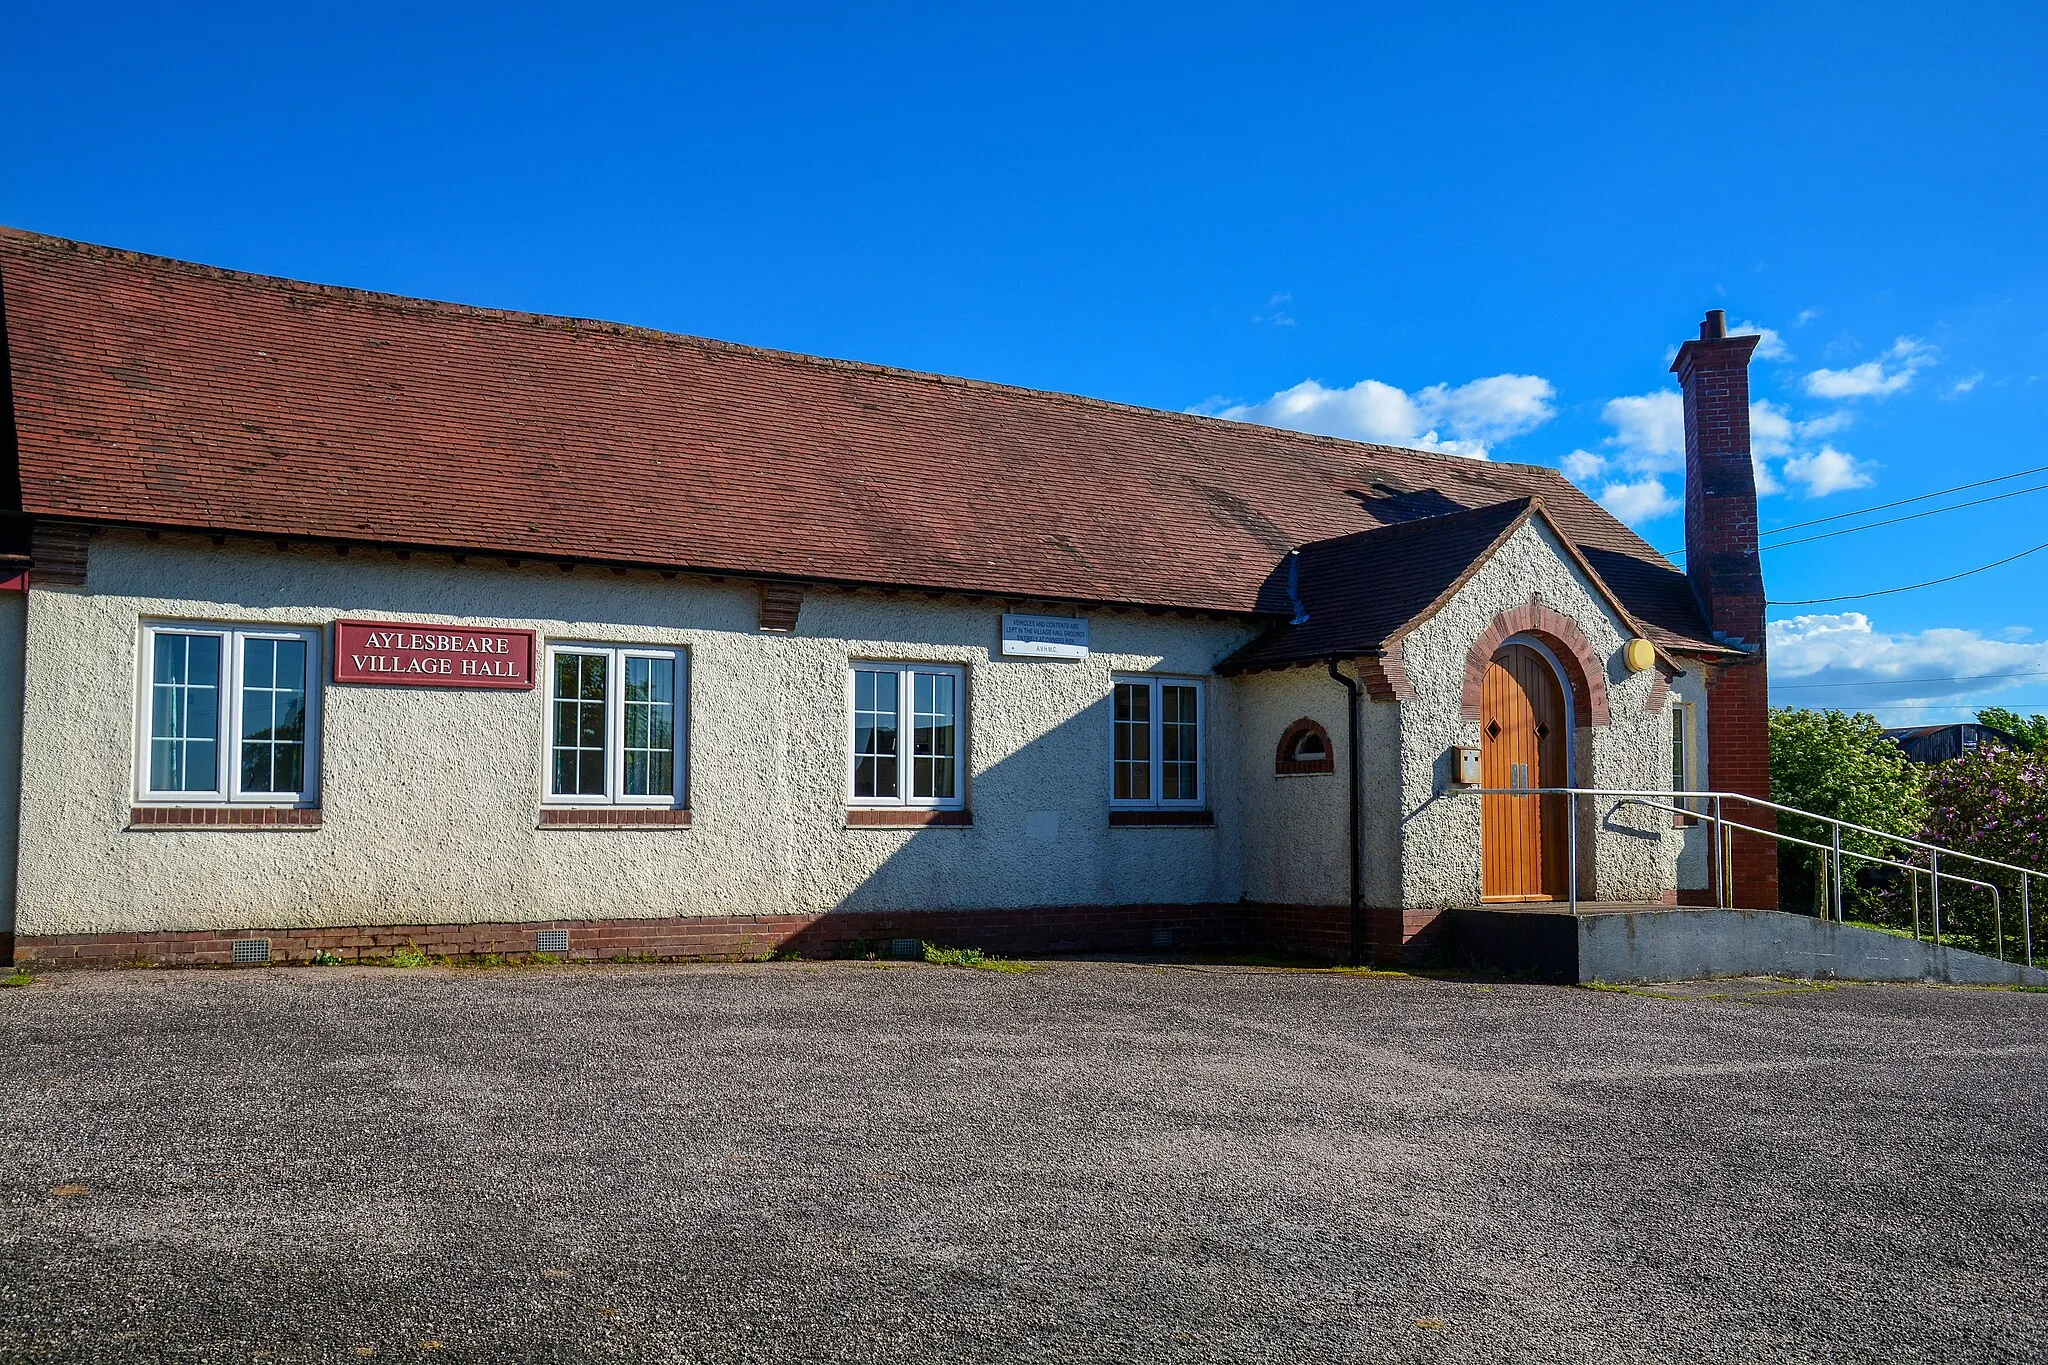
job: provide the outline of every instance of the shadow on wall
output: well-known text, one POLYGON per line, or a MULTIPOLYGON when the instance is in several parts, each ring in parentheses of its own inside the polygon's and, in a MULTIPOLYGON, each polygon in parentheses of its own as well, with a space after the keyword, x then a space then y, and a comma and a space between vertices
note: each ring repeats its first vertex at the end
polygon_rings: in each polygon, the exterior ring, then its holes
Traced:
MULTIPOLYGON (((964 811, 930 813, 935 821, 970 819, 908 828, 855 826, 868 808, 831 809, 823 858, 860 858, 864 849, 884 847, 873 867, 836 907, 814 918, 779 946, 807 957, 866 950, 885 955, 895 940, 916 939, 1001 952, 1148 951, 1240 947, 1248 941, 1240 899, 1242 856, 1235 785, 1217 778, 1235 767, 1205 735, 1206 810, 1185 812, 1152 809, 1111 812, 1110 800, 1111 697, 1106 695, 969 776, 964 811)), ((1209 680, 1213 715, 1217 681, 1209 680)))

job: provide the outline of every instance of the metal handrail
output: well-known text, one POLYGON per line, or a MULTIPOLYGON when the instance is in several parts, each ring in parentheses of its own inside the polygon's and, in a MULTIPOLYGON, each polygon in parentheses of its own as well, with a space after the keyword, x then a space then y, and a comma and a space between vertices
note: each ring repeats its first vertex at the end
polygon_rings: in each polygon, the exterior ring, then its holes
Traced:
POLYGON ((1730 909, 1734 831, 1739 831, 1818 850, 1828 856, 1829 919, 1845 921, 1844 859, 1856 858, 1905 871, 1914 877, 1914 936, 1919 938, 1918 877, 1923 869, 1929 873, 1933 937, 1938 946, 1942 938, 1940 888, 1943 879, 1992 892, 1996 954, 2004 961, 2002 891, 1996 884, 1941 870, 1941 858, 1961 859, 2019 875, 2024 963, 2033 967, 2030 888, 2033 877, 2048 879, 2048 872, 2010 864, 1737 792, 1561 787, 1486 788, 1451 784, 1450 794, 1520 797, 1561 796, 1572 800, 1572 817, 1567 820, 1569 900, 1574 913, 1579 903, 1578 811, 1581 798, 1606 798, 1707 822, 1713 830, 1712 880, 1717 908, 1730 909), (1723 801, 1737 801, 1814 821, 1831 829, 1831 842, 1824 844, 1727 818, 1723 801), (1842 846, 1843 831, 1864 833, 1930 854, 1927 868, 1842 846), (1679 804, 1659 804, 1663 802, 1711 802, 1710 811, 1679 804))

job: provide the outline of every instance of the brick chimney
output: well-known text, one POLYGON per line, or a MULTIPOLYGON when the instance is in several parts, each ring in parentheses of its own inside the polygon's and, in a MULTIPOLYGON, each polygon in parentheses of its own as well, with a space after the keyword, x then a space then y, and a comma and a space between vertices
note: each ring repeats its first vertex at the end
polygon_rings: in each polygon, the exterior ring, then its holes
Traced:
MULTIPOLYGON (((1758 505, 1751 451, 1748 367, 1759 336, 1727 336, 1724 310, 1708 311, 1698 340, 1685 342, 1672 366, 1683 391, 1686 462, 1685 514, 1687 573, 1714 633, 1722 642, 1746 651, 1742 658, 1707 669, 1707 782, 1712 788, 1770 799, 1765 597, 1758 542, 1758 505)), ((1777 908, 1777 853, 1773 840, 1736 834, 1732 886, 1734 904, 1743 908, 1777 908)), ((1777 821, 1768 810, 1749 809, 1729 817, 1774 830, 1777 821)))

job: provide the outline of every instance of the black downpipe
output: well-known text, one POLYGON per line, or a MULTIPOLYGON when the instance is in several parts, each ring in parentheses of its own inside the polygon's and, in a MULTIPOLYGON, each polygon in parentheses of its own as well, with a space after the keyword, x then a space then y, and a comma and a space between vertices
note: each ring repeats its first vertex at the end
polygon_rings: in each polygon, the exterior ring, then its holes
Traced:
POLYGON ((1349 964, 1353 966, 1364 966, 1365 924, 1360 865, 1359 804, 1360 763, 1358 747, 1358 722, 1359 688, 1355 681, 1340 671, 1338 657, 1328 659, 1329 676, 1347 689, 1348 842, 1349 864, 1350 942, 1349 964))

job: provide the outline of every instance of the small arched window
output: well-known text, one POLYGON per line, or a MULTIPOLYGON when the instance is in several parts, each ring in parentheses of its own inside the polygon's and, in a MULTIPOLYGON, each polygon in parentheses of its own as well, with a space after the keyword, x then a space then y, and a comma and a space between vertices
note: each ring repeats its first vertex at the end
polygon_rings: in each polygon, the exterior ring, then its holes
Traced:
POLYGON ((1276 751, 1276 775, 1285 776, 1330 773, 1334 771, 1334 750, 1327 731, 1321 724, 1312 719, 1304 717, 1291 724, 1284 732, 1276 751))

